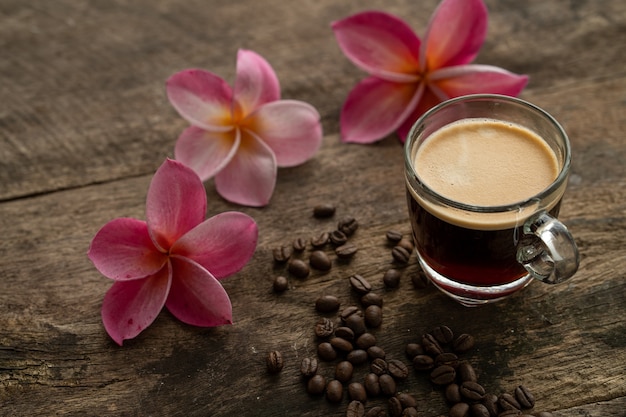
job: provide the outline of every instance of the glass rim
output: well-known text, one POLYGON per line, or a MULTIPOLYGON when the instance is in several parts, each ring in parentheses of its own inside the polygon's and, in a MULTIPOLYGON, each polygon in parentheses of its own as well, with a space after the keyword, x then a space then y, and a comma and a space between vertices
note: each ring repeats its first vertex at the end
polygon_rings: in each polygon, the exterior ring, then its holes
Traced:
POLYGON ((568 136, 559 122, 544 109, 525 100, 515 97, 496 94, 471 94, 457 97, 443 101, 425 112, 418 118, 409 131, 404 146, 404 155, 406 180, 413 189, 413 180, 432 200, 463 211, 482 213, 498 213, 512 211, 535 204, 558 190, 564 184, 568 177, 571 164, 571 148, 568 136), (562 140, 563 151, 563 162, 559 173, 549 186, 529 198, 505 205, 487 206, 478 206, 457 201, 444 196, 433 190, 419 178, 413 166, 412 149, 417 136, 417 130, 423 124, 424 120, 444 109, 459 102, 468 102, 470 101, 480 101, 503 102, 522 106, 544 118, 553 126, 562 140))

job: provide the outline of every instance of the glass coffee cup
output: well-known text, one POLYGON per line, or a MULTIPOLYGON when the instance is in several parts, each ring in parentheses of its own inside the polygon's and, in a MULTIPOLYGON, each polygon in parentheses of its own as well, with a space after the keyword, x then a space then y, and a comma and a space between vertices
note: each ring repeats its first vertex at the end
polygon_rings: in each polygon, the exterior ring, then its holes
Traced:
POLYGON ((475 306, 500 300, 525 287, 535 278, 552 285, 572 277, 578 268, 580 256, 573 238, 567 229, 557 218, 566 187, 571 161, 571 152, 568 137, 557 121, 542 109, 521 99, 491 94, 480 94, 451 99, 429 110, 414 124, 406 140, 404 151, 408 209, 419 262, 424 272, 436 287, 462 304, 468 306, 475 306))

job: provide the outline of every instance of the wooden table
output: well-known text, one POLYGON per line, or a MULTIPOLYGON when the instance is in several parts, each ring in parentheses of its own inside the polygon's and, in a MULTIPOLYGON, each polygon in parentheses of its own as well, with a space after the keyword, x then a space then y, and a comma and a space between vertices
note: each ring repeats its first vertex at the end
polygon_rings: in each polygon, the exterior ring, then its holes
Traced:
MULTIPOLYGON (((421 35, 438 1, 338 2, 330 0, 287 2, 281 0, 147 1, 0 0, 0 272, 0 416, 66 415, 79 416, 343 416, 348 400, 336 405, 307 394, 298 368, 302 358, 316 355, 314 300, 321 294, 336 294, 345 306, 358 303, 346 281, 355 272, 367 277, 384 299, 384 324, 374 332, 388 356, 407 361, 404 346, 439 324, 476 336, 476 348, 464 356, 478 370, 480 382, 492 393, 510 392, 522 383, 537 397, 535 411, 553 411, 555 416, 626 416, 626 250, 626 5, 622 0, 580 1, 555 0, 505 1, 489 0, 490 32, 477 62, 531 75, 522 97, 546 109, 561 121, 571 137, 574 159, 572 174, 560 216, 576 237, 582 256, 581 269, 571 281, 551 288, 537 283, 504 302, 475 309, 461 307, 432 288, 415 289, 409 276, 418 270, 412 258, 397 289, 385 289, 380 277, 393 263, 384 233, 391 228, 409 234, 402 173, 402 148, 394 136, 367 147, 339 142, 338 115, 347 93, 363 75, 339 52, 329 24, 367 7, 383 9, 406 19, 421 35), (144 218, 145 194, 153 172, 172 151, 175 140, 186 124, 175 112, 165 97, 164 82, 169 75, 188 67, 207 68, 232 82, 237 48, 253 49, 270 61, 280 79, 284 97, 307 101, 320 110, 325 134, 320 153, 302 166, 281 170, 270 206, 260 209, 233 206, 220 198, 208 181, 209 215, 233 209, 252 215, 259 224, 260 237, 256 254, 243 271, 223 282, 233 302, 234 325, 208 330, 183 325, 164 310, 151 327, 119 348, 107 335, 101 323, 100 305, 111 282, 99 274, 85 256, 91 238, 106 221, 123 216, 144 218), (352 241, 360 248, 353 260, 303 280, 291 278, 289 290, 279 295, 271 291, 274 277, 285 272, 272 261, 272 248, 334 228, 338 217, 352 214, 361 224, 352 241), (282 351, 286 364, 282 372, 273 376, 266 373, 265 356, 270 349, 282 351), (313 219, 312 207, 320 202, 337 205, 335 219, 313 219)), ((432 417, 448 412, 441 392, 415 371, 398 388, 417 397, 421 416, 432 417)), ((322 372, 332 378, 332 364, 322 363, 322 372)), ((385 398, 374 398, 366 406, 385 405, 385 398)))

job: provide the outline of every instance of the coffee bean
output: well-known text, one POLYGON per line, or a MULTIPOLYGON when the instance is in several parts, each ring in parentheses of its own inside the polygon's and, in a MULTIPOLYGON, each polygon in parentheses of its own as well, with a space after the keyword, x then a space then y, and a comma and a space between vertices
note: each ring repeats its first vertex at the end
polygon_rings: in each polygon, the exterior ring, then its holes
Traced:
POLYGON ((449 416, 452 417, 469 417, 469 414, 470 406, 466 403, 461 402, 454 405, 450 408, 449 412, 449 416))
POLYGON ((391 288, 397 288, 399 285, 401 278, 401 272, 398 270, 393 268, 386 271, 383 276, 383 282, 386 287, 391 288))
POLYGON ((451 383, 455 380, 456 374, 455 370, 450 366, 446 365, 442 365, 433 369, 430 375, 430 379, 433 384, 443 386, 447 385, 451 383))
POLYGON ((388 365, 388 373, 396 379, 399 380, 405 379, 408 377, 409 373, 408 367, 401 361, 396 359, 391 359, 387 361, 388 365))
POLYGON ((479 404, 472 404, 470 407, 470 413, 472 417, 489 417, 491 416, 489 411, 483 404, 477 403, 479 404))
POLYGON ((512 409, 508 410, 505 410, 498 414, 498 417, 521 417, 522 415, 520 410, 512 409))
POLYGON ((315 206, 313 209, 313 216, 317 218, 327 218, 332 216, 335 214, 336 208, 334 205, 326 203, 322 204, 320 204, 315 206))
POLYGON ((343 387, 340 381, 335 379, 328 382, 326 389, 326 397, 329 402, 334 403, 338 403, 342 401, 343 395, 343 387))
POLYGON ((408 407, 403 410, 401 417, 418 417, 418 413, 417 408, 413 407, 408 407))
POLYGON ((474 337, 468 334, 461 334, 454 340, 453 344, 453 348, 455 352, 460 353, 464 353, 470 350, 474 347, 475 342, 474 337))
POLYGON ((463 361, 458 364, 457 369, 457 373, 461 382, 471 381, 476 382, 478 379, 475 371, 473 367, 468 361, 463 361))
POLYGON ((386 411, 382 407, 378 406, 374 406, 376 407, 373 407, 367 411, 364 417, 386 417, 387 415, 386 411))
MULTIPOLYGON (((459 361, 458 356, 453 353, 449 352, 445 352, 440 354, 435 357, 435 364, 436 366, 443 365, 448 365, 454 367, 452 368, 457 368, 459 361)), ((458 369, 457 372, 458 374, 458 369)))
POLYGON ((395 396, 400 400, 400 404, 401 403, 403 408, 416 408, 417 406, 417 400, 411 395, 407 393, 399 393, 395 396))
POLYGON ((353 346, 351 342, 347 340, 340 337, 334 337, 329 340, 330 343, 336 350, 344 352, 349 352, 353 350, 353 346))
POLYGON ((421 345, 417 343, 408 343, 405 348, 405 352, 408 358, 412 360, 418 355, 423 355, 424 351, 421 345))
POLYGON ((395 246, 392 250, 392 257, 393 257, 395 261, 401 264, 405 264, 409 261, 411 253, 408 251, 403 247, 399 246, 395 246))
POLYGON ((358 274, 355 274, 349 277, 350 286, 353 290, 359 294, 366 294, 370 292, 372 288, 371 284, 362 276, 358 274))
POLYGON ((355 306, 348 306, 341 311, 340 316, 341 320, 345 323, 348 318, 354 314, 360 315, 361 314, 359 308, 355 306))
POLYGON ((427 371, 433 369, 435 365, 434 359, 430 356, 424 354, 422 355, 416 355, 413 359, 413 365, 416 371, 427 371))
POLYGON ((373 292, 368 292, 368 293, 362 296, 360 301, 361 301, 362 306, 367 307, 371 305, 376 305, 382 308, 383 304, 383 298, 380 294, 373 292))
MULTIPOLYGON (((384 359, 380 358, 376 358, 374 359, 373 359, 370 365, 370 369, 372 373, 374 373, 379 376, 379 377, 387 372, 388 367, 387 363, 384 359)), ((380 384, 380 380, 379 378, 379 382, 380 384)))
POLYGON ((495 394, 489 394, 489 393, 484 396, 482 403, 487 409, 488 410, 491 417, 496 417, 499 411, 498 398, 495 394))
POLYGON ((391 417, 402 417, 403 407, 399 399, 396 396, 389 398, 388 403, 388 407, 389 413, 391 417))
POLYGON ((368 327, 373 328, 378 328, 382 323, 383 315, 381 307, 375 305, 371 305, 365 309, 364 316, 365 323, 368 327))
POLYGON ((304 279, 309 275, 310 271, 309 266, 303 261, 299 259, 292 259, 288 264, 288 271, 293 275, 298 278, 304 279))
POLYGON ((413 284, 413 286, 417 289, 424 289, 428 287, 430 283, 430 281, 426 275, 421 270, 411 275, 411 280, 413 284))
POLYGON ((329 233, 327 232, 323 232, 319 235, 311 239, 311 245, 315 248, 321 248, 326 245, 329 241, 329 233))
POLYGON ((366 363, 368 360, 368 356, 366 351, 362 349, 355 349, 348 353, 347 357, 345 358, 349 361, 354 365, 358 365, 366 363))
POLYGON ((381 392, 383 395, 390 396, 395 395, 397 390, 397 386, 396 382, 392 376, 388 374, 380 374, 379 377, 379 384, 381 388, 381 392))
POLYGON ((446 345, 454 341, 454 334, 452 330, 448 327, 442 325, 435 328, 430 332, 438 343, 442 345, 446 345))
POLYGON ((320 338, 324 338, 328 337, 332 335, 334 331, 334 324, 330 319, 326 318, 321 318, 317 323, 315 327, 315 332, 316 336, 320 338))
POLYGON ((501 409, 504 410, 521 410, 521 406, 514 396, 508 393, 503 393, 505 394, 501 394, 498 398, 498 403, 501 409))
POLYGON ((283 292, 288 289, 288 281, 286 277, 282 276, 276 276, 273 282, 273 290, 278 293, 279 293, 283 292))
POLYGON ((302 360, 300 368, 300 371, 303 376, 307 378, 311 377, 317 373, 318 365, 318 360, 315 358, 309 358, 307 357, 302 360))
POLYGON ((294 251, 301 252, 305 250, 306 248, 307 243, 305 239, 301 238, 296 238, 292 243, 292 248, 293 246, 294 251))
POLYGON ((521 385, 516 388, 514 393, 515 397, 522 408, 528 409, 533 408, 535 404, 535 400, 533 394, 525 386, 521 385))
POLYGON ((335 336, 351 341, 354 340, 354 335, 355 337, 353 330, 346 326, 339 326, 335 331, 335 336))
POLYGON ((318 312, 323 313, 328 313, 333 312, 338 310, 340 306, 340 301, 336 296, 330 295, 325 295, 318 297, 315 303, 315 307, 318 312))
POLYGON ((460 389, 459 385, 455 383, 450 383, 452 384, 447 385, 444 392, 444 396, 447 401, 452 404, 455 404, 461 402, 462 400, 460 389))
POLYGON ((357 246, 352 243, 348 242, 344 244, 335 248, 335 253, 337 257, 342 259, 346 259, 350 258, 355 255, 358 250, 357 246))
POLYGON ((476 382, 472 381, 467 381, 460 384, 460 392, 463 397, 468 400, 473 401, 478 401, 482 400, 485 394, 485 389, 481 385, 476 382))
POLYGON ((368 373, 364 378, 364 382, 363 384, 366 391, 369 396, 374 397, 378 396, 380 393, 379 376, 374 373, 368 373))
POLYGON ((397 243, 403 238, 403 234, 401 232, 394 230, 389 230, 386 232, 386 236, 387 240, 393 243, 397 243))
POLYGON ((269 352, 266 359, 267 370, 271 373, 277 373, 282 370, 284 366, 284 362, 283 357, 280 351, 275 350, 269 352))
POLYGON ((350 399, 353 400, 359 401, 364 404, 367 400, 367 394, 365 389, 363 385, 359 382, 353 382, 348 385, 348 394, 350 399))
POLYGON ((345 321, 345 325, 351 328, 354 332, 356 337, 366 332, 366 325, 363 317, 359 314, 352 314, 351 316, 347 317, 345 321))
POLYGON ((410 255, 412 253, 414 249, 414 245, 411 239, 405 238, 403 238, 395 245, 401 247, 405 249, 409 252, 410 255))
POLYGON ((352 378, 354 368, 352 364, 348 361, 342 361, 336 364, 335 371, 335 378, 341 382, 345 383, 351 380, 352 378))
POLYGON ((358 337, 356 341, 356 346, 360 348, 361 349, 366 350, 373 346, 375 346, 377 341, 376 337, 373 334, 369 333, 364 333, 358 337))
POLYGON ((339 221, 337 229, 343 232, 346 236, 350 236, 354 234, 354 232, 358 229, 359 225, 358 221, 354 217, 350 216, 346 216, 339 221))
POLYGON ((346 412, 346 417, 363 417, 365 414, 365 408, 362 402, 357 400, 352 400, 348 405, 346 412))
POLYGON ((431 334, 427 333, 422 336, 421 344, 425 352, 435 357, 440 354, 445 352, 443 350, 435 338, 431 334))
POLYGON ((308 380, 307 385, 307 393, 315 395, 320 395, 324 393, 326 386, 326 380, 324 376, 320 374, 316 374, 308 380))
POLYGON ((318 345, 317 349, 317 353, 319 358, 325 361, 332 361, 337 358, 337 352, 332 345, 328 342, 323 342, 318 345))
POLYGON ((288 246, 283 245, 283 246, 276 248, 273 249, 273 257, 276 263, 285 263, 291 256, 292 252, 292 248, 288 246))
POLYGON ((330 259, 326 253, 320 250, 315 250, 310 255, 309 262, 312 267, 318 270, 323 271, 327 271, 331 269, 332 263, 330 259))
POLYGON ((340 230, 334 230, 329 234, 329 238, 332 244, 336 246, 340 246, 344 244, 348 241, 348 238, 345 233, 340 230))
POLYGON ((370 347, 367 350, 368 355, 372 360, 375 359, 385 359, 386 355, 385 351, 379 346, 375 345, 370 347))

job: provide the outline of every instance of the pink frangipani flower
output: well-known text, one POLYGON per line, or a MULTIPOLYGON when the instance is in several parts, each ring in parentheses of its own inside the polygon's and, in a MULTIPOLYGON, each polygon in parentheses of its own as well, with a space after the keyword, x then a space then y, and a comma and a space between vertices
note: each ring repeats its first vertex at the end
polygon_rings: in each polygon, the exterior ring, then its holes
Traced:
POLYGON ((341 50, 353 63, 371 75, 355 86, 346 99, 341 112, 340 123, 341 134, 343 142, 372 143, 396 131, 403 142, 412 125, 420 115, 438 103, 454 97, 477 93, 488 93, 517 96, 527 83, 529 77, 512 73, 495 66, 470 64, 475 58, 486 37, 488 15, 483 0, 443 0, 430 19, 423 42, 404 21, 397 17, 380 11, 368 11, 356 14, 333 23, 332 28, 341 50))
POLYGON ((215 176, 215 185, 219 194, 228 201, 247 206, 264 206, 268 204, 275 188, 277 167, 289 167, 301 164, 313 157, 322 143, 322 131, 319 114, 315 108, 302 101, 280 99, 280 86, 275 72, 265 59, 251 51, 239 50, 237 57, 236 76, 233 89, 219 76, 201 69, 189 69, 176 73, 167 80, 166 88, 169 100, 179 114, 191 124, 178 138, 175 148, 175 158, 194 169, 203 181, 215 176))
POLYGON ((156 172, 149 187, 146 204, 146 221, 129 218, 117 218, 107 223, 97 232, 90 245, 88 257, 103 275, 115 281, 105 296, 101 313, 105 329, 114 341, 121 346, 125 339, 132 339, 152 323, 164 306, 178 319, 191 325, 209 327, 232 323, 232 308, 228 295, 219 281, 239 271, 251 258, 256 248, 258 233, 256 222, 247 215, 237 212, 225 212, 205 220, 207 201, 204 186, 195 172, 180 162, 167 159, 156 172))

